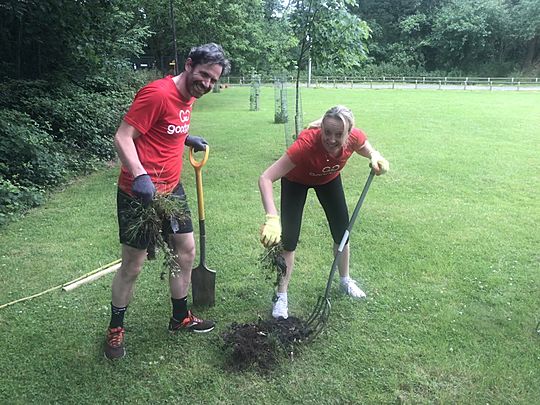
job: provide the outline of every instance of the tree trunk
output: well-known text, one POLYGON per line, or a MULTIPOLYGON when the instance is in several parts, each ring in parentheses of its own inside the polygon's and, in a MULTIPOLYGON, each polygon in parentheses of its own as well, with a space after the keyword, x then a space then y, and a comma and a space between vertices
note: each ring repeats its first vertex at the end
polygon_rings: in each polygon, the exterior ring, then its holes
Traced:
POLYGON ((21 77, 21 61, 22 39, 22 34, 23 28, 22 17, 23 16, 19 17, 19 27, 17 40, 16 51, 16 76, 19 80, 21 77))
POLYGON ((527 52, 524 61, 524 68, 530 67, 531 66, 537 62, 540 56, 539 53, 539 44, 540 46, 539 36, 535 36, 528 41, 527 46, 527 52))

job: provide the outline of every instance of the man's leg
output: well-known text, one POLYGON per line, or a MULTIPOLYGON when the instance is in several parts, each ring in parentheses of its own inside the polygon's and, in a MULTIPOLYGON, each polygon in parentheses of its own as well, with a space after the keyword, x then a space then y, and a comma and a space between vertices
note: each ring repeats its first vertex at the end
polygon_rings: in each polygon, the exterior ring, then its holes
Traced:
POLYGON ((169 331, 177 331, 181 330, 197 332, 208 332, 214 329, 215 323, 211 321, 201 319, 194 316, 188 308, 187 298, 191 281, 191 274, 195 256, 195 245, 193 232, 187 233, 178 233, 170 235, 170 243, 174 252, 177 271, 171 273, 169 277, 170 288, 173 313, 169 323, 169 331))
POLYGON ((191 280, 191 274, 195 256, 195 245, 193 232, 188 233, 171 235, 171 241, 175 257, 175 261, 180 271, 171 272, 169 278, 171 297, 177 299, 187 297, 191 280))
POLYGON ((122 262, 121 266, 117 271, 113 279, 112 285, 111 318, 106 339, 104 352, 106 357, 111 360, 122 358, 125 354, 124 342, 124 316, 133 293, 135 282, 142 269, 143 264, 146 257, 146 250, 134 248, 124 244, 122 246, 122 262))
POLYGON ((146 249, 137 249, 126 245, 122 245, 122 262, 120 267, 113 278, 112 287, 112 304, 116 307, 127 307, 133 294, 135 282, 141 271, 147 254, 146 249))
POLYGON ((112 281, 111 318, 105 343, 105 356, 109 359, 117 359, 125 356, 124 341, 124 316, 133 293, 135 282, 142 269, 146 256, 146 248, 149 242, 149 235, 138 233, 134 234, 130 231, 138 222, 137 211, 141 204, 132 197, 118 189, 117 194, 117 212, 119 228, 119 238, 122 245, 122 262, 112 281))

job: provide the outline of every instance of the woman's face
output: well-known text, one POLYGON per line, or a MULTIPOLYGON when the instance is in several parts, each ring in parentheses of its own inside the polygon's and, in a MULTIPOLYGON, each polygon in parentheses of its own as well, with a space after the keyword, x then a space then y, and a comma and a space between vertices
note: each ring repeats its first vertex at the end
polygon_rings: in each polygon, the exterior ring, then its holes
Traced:
POLYGON ((338 119, 328 117, 323 120, 321 131, 322 140, 323 146, 328 153, 333 154, 338 153, 346 142, 348 137, 348 133, 344 135, 344 125, 342 121, 338 119))

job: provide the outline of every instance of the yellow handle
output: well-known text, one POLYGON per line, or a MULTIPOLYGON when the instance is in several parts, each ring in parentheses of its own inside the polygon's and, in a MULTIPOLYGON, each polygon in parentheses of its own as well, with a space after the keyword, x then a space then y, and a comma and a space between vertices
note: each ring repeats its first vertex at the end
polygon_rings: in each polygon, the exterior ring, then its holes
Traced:
POLYGON ((205 217, 204 208, 204 200, 202 184, 202 168, 206 163, 208 159, 209 153, 209 146, 206 144, 205 155, 202 161, 196 161, 194 155, 194 150, 191 146, 190 151, 190 164, 194 167, 196 174, 197 197, 198 201, 198 207, 199 221, 204 221, 205 217))
POLYGON ((209 153, 209 147, 210 146, 206 145, 205 152, 205 154, 202 161, 198 162, 195 158, 194 153, 194 148, 190 146, 190 151, 189 156, 191 165, 195 168, 202 168, 206 163, 208 159, 209 153))

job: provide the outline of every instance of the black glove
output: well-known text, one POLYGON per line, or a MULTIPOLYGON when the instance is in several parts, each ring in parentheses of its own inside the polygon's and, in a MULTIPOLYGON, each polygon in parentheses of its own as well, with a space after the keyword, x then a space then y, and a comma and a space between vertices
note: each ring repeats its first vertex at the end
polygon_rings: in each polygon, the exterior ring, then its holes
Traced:
POLYGON ((206 150, 206 145, 208 145, 207 141, 203 138, 201 137, 188 135, 185 141, 185 145, 189 147, 193 147, 195 152, 198 152, 206 150))
POLYGON ((149 174, 143 174, 136 177, 133 182, 132 187, 132 191, 135 196, 140 200, 145 207, 149 206, 153 199, 156 193, 156 189, 150 178, 149 174))

